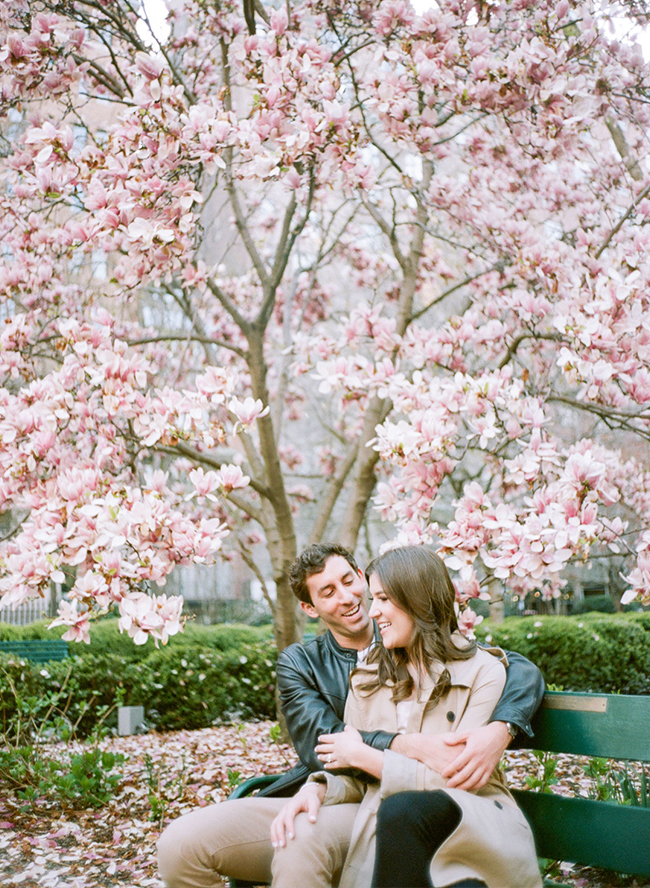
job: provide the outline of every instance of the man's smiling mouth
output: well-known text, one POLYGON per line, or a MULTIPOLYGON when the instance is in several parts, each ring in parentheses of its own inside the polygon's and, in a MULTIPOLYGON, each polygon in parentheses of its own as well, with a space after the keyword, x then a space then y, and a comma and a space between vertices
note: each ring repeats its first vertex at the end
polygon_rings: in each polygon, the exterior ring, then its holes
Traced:
POLYGON ((353 616, 357 614, 360 608, 360 604, 355 605, 352 609, 348 611, 343 613, 342 616, 347 618, 353 616))

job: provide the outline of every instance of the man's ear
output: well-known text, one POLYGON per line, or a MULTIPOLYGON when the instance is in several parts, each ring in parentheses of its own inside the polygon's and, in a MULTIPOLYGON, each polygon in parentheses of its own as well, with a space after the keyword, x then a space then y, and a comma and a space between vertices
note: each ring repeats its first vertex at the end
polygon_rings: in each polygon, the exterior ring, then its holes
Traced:
POLYGON ((300 607, 307 615, 309 617, 316 620, 319 616, 312 604, 300 600, 299 603, 300 607))

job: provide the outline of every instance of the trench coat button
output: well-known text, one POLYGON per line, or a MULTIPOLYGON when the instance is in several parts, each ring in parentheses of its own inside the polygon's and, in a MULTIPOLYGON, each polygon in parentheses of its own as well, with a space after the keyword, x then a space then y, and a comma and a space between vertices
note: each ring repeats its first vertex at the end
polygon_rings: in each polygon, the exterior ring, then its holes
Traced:
POLYGON ((455 719, 455 713, 451 711, 447 712, 446 717, 449 722, 453 722, 455 719))

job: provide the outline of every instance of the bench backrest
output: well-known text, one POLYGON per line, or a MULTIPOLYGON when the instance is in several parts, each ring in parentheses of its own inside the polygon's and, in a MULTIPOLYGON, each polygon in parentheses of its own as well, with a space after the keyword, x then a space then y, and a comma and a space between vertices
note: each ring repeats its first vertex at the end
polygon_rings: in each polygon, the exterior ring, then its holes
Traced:
MULTIPOLYGON (((512 793, 533 827, 539 856, 568 861, 635 874, 650 875, 650 808, 636 807, 578 798, 566 798, 555 794, 516 790, 512 793)), ((552 752, 650 762, 650 696, 547 692, 533 723, 535 735, 531 744, 536 749, 552 752)))
POLYGON ((44 663, 49 661, 65 659, 68 655, 68 643, 60 639, 29 639, 25 640, 14 640, 0 641, 0 654, 9 654, 40 663, 44 663))

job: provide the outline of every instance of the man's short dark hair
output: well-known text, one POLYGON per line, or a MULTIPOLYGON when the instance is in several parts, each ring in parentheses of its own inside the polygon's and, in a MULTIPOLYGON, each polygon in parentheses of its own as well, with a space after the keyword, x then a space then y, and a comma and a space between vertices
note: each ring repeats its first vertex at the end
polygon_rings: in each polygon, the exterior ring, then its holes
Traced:
POLYGON ((308 604, 313 604, 306 582, 308 578, 323 571, 327 560, 333 556, 340 556, 344 558, 356 573, 359 569, 353 555, 341 545, 325 543, 311 545, 304 550, 293 563, 290 569, 289 578, 290 586, 293 593, 299 600, 308 604))

